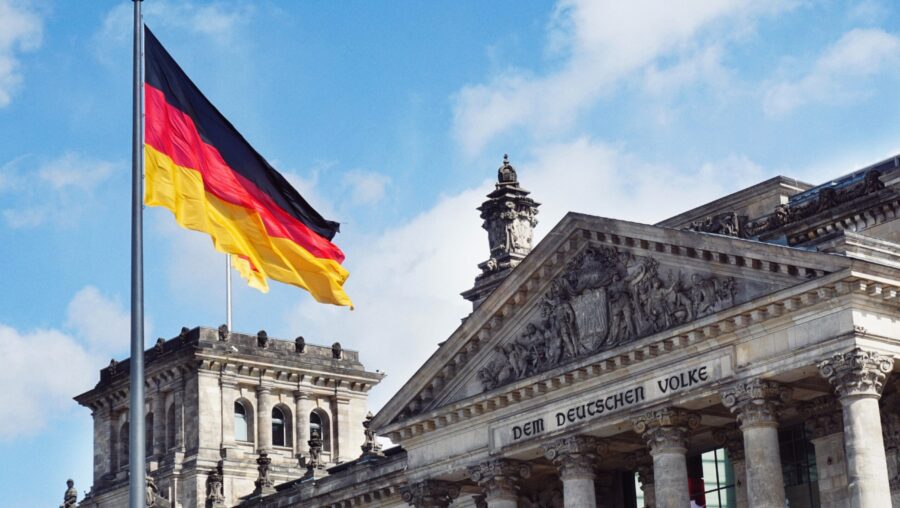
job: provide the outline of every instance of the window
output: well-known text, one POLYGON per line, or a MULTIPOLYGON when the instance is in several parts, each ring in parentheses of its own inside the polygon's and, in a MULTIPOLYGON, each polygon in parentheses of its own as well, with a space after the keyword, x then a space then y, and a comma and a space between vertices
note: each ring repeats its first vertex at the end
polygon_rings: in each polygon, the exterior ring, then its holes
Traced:
POLYGON ((234 436, 236 441, 250 441, 249 432, 250 427, 248 424, 247 410, 243 403, 239 401, 235 401, 234 406, 234 436))
POLYGON ((148 413, 145 417, 145 453, 147 457, 151 456, 154 452, 153 441, 154 438, 153 433, 153 425, 154 417, 153 413, 148 413))
POLYGON ((172 449, 176 447, 176 419, 175 404, 173 403, 168 408, 166 422, 166 449, 172 449))
POLYGON ((289 410, 283 406, 275 406, 272 411, 272 446, 291 446, 291 420, 289 410))
MULTIPOLYGON (((312 436, 314 430, 319 433, 322 440, 322 450, 330 453, 331 449, 330 428, 327 415, 322 409, 314 409, 310 415, 310 436, 312 436)), ((301 444, 305 447, 305 443, 301 444)))

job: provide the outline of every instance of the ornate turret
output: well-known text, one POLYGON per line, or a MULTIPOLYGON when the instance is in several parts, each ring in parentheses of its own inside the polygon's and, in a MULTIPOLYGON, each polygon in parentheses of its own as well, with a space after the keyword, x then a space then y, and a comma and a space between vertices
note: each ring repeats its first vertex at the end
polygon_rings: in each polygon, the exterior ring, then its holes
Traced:
POLYGON ((490 252, 490 258, 478 265, 481 272, 476 278, 474 287, 461 295, 473 303, 473 307, 477 307, 509 273, 532 250, 533 228, 537 223, 538 203, 529 197, 530 192, 520 187, 515 169, 509 162, 508 155, 504 155, 503 163, 498 169, 498 178, 494 191, 487 195, 487 200, 478 208, 484 221, 482 226, 488 233, 490 252))

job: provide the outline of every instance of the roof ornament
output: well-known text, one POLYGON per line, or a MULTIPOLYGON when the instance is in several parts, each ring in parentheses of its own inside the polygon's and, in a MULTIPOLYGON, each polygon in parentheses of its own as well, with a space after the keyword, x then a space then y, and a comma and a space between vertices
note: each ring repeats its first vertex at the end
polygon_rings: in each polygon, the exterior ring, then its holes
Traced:
POLYGON ((510 164, 508 154, 504 154, 503 163, 498 169, 498 185, 517 185, 517 176, 515 168, 510 164))

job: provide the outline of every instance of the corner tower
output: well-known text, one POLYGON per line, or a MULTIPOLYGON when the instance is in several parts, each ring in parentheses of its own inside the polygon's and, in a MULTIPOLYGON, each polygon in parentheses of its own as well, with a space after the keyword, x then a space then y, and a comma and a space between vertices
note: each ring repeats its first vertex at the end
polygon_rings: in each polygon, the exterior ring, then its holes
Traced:
POLYGON ((536 217, 540 204, 527 196, 531 193, 519 185, 515 168, 510 164, 508 155, 504 155, 503 163, 498 169, 498 176, 494 191, 487 195, 487 199, 478 209, 484 222, 482 226, 488 233, 490 252, 489 259, 479 264, 480 274, 476 276, 474 286, 461 295, 473 303, 473 309, 477 307, 510 272, 532 250, 533 230, 537 223, 536 217))

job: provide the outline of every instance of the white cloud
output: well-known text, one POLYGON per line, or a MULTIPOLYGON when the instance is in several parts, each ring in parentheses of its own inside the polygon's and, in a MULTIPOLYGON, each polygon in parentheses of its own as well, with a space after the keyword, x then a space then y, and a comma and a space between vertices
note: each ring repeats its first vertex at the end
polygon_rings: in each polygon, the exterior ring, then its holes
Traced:
POLYGON ((390 177, 377 172, 361 170, 351 170, 344 174, 344 183, 350 190, 350 197, 354 204, 359 205, 371 205, 376 204, 382 200, 386 189, 390 182, 390 177))
MULTIPOLYGON (((236 29, 248 20, 254 9, 254 5, 247 3, 231 3, 228 8, 218 4, 205 4, 188 1, 177 1, 159 0, 142 4, 142 15, 144 20, 151 29, 162 28, 170 28, 185 32, 205 36, 207 40, 221 44, 228 44, 234 41, 236 29)), ((107 61, 111 60, 110 54, 124 45, 130 48, 128 44, 132 36, 133 5, 129 3, 120 3, 107 14, 100 29, 93 38, 101 60, 107 61)))
POLYGON ((71 225, 79 219, 86 210, 98 205, 93 198, 100 186, 109 180, 121 165, 115 163, 92 158, 76 153, 67 153, 31 168, 22 168, 30 158, 21 156, 0 168, 0 192, 8 196, 0 213, 7 226, 13 229, 33 228, 48 223, 71 225))
POLYGON ((71 397, 89 388, 96 379, 97 359, 88 354, 74 338, 57 330, 39 329, 24 333, 0 323, 0 348, 3 352, 3 367, 0 371, 0 407, 4 408, 0 424, 0 440, 36 434, 46 426, 55 414, 68 411, 72 407, 71 397))
POLYGON ((746 34, 759 15, 790 8, 793 2, 698 0, 680 1, 676 9, 664 0, 650 0, 633 2, 581 0, 559 0, 549 31, 548 52, 560 61, 549 73, 539 74, 523 69, 508 69, 492 77, 487 83, 466 86, 455 95, 454 133, 469 156, 478 153, 487 142, 503 132, 523 127, 542 134, 566 128, 605 94, 610 93, 618 82, 646 68, 651 81, 648 86, 655 86, 652 80, 679 81, 698 79, 704 72, 712 72, 714 77, 722 73, 715 46, 746 34), (667 59, 668 74, 659 68, 661 59, 667 59))
POLYGON ((71 329, 79 336, 88 341, 92 348, 104 350, 121 350, 129 343, 130 331, 130 313, 123 308, 121 302, 105 297, 95 286, 86 286, 76 293, 68 305, 66 326, 71 329))
MULTIPOLYGON (((361 357, 367 368, 385 370, 390 376, 372 393, 370 404, 377 408, 391 396, 457 326, 472 306, 458 294, 472 286, 479 262, 488 258, 487 237, 476 209, 494 185, 487 180, 476 187, 441 199, 433 208, 403 224, 369 237, 347 237, 343 240, 350 258, 350 278, 345 288, 357 307, 355 311, 319 305, 306 299, 286 314, 286 329, 303 333, 311 342, 326 343, 339 339, 345 346, 361 350, 361 357)), ((655 222, 765 178, 764 171, 746 157, 736 156, 685 171, 666 165, 649 163, 620 149, 585 137, 571 142, 537 146, 533 159, 520 163, 513 159, 523 186, 533 192, 532 197, 541 203, 537 240, 549 231, 569 210, 642 222, 655 222)))
POLYGON ((836 42, 824 50, 806 74, 798 79, 781 81, 772 84, 766 89, 763 106, 766 113, 772 115, 784 114, 805 105, 822 102, 848 102, 864 94, 864 80, 880 73, 893 70, 900 61, 900 38, 896 35, 885 32, 879 29, 855 29, 846 33, 836 42))
POLYGON ((0 0, 0 108, 7 106, 11 101, 14 93, 20 88, 23 79, 20 70, 19 58, 22 53, 36 50, 40 46, 42 37, 42 19, 28 7, 27 2, 21 2, 13 0, 0 0))

